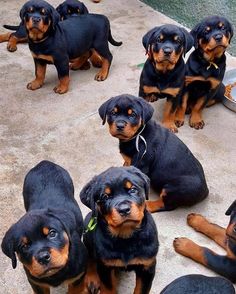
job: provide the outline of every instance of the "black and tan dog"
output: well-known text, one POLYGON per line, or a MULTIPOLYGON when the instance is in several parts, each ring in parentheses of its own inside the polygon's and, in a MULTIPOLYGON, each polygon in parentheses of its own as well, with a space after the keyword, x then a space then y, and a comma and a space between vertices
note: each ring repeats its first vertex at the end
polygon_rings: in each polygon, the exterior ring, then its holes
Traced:
POLYGON ((156 226, 151 215, 146 209, 145 200, 148 196, 149 188, 149 181, 148 177, 135 167, 112 167, 92 179, 82 190, 80 194, 81 201, 92 210, 92 213, 88 214, 85 221, 88 227, 92 228, 91 222, 91 218, 96 219, 95 228, 87 231, 84 236, 84 242, 87 247, 91 258, 97 265, 97 271, 101 281, 101 293, 117 294, 117 281, 115 275, 115 270, 135 271, 136 275, 136 284, 134 293, 141 294, 149 293, 155 273, 156 260, 156 256, 159 246, 156 226))
POLYGON ((187 238, 176 238, 174 241, 174 245, 175 251, 183 255, 192 259, 197 262, 202 264, 207 267, 219 274, 226 277, 234 283, 236 283, 236 202, 235 200, 226 212, 226 215, 230 215, 230 221, 228 227, 225 229, 215 224, 211 223, 205 218, 201 215, 192 213, 188 215, 187 220, 188 224, 192 227, 198 232, 200 232, 216 242, 219 245, 226 251, 226 256, 219 255, 207 248, 198 245, 189 239, 187 238))
POLYGON ((221 277, 208 277, 203 275, 195 274, 191 274, 189 275, 181 276, 173 281, 163 289, 160 293, 161 294, 224 294, 235 294, 235 292, 234 287, 232 283, 226 279, 221 277))
MULTIPOLYGON (((8 42, 7 47, 7 49, 11 52, 13 52, 17 50, 17 43, 27 42, 28 41, 27 32, 23 21, 22 20, 18 26, 6 25, 4 25, 5 28, 10 30, 14 30, 16 32, 11 33, 9 32, 4 34, 0 34, 0 43, 3 42, 8 42)), ((88 13, 88 9, 87 8, 83 3, 77 0, 66 0, 57 7, 56 9, 60 15, 62 20, 66 19, 71 16, 79 15, 88 13)))
POLYGON ((22 8, 20 14, 26 28, 28 36, 29 47, 35 62, 35 68, 36 78, 26 86, 28 89, 35 90, 41 87, 44 82, 47 64, 54 64, 57 70, 59 80, 59 84, 53 89, 57 93, 62 94, 68 91, 69 85, 69 62, 73 62, 77 69, 84 64, 90 56, 93 49, 102 57, 102 67, 95 77, 96 81, 102 81, 107 78, 112 59, 112 55, 109 49, 108 42, 116 46, 120 46, 122 42, 117 42, 112 38, 109 21, 104 15, 92 14, 86 14, 79 17, 71 17, 63 21, 59 22, 60 16, 58 12, 49 4, 42 0, 32 0, 27 2, 22 8))
POLYGON ((210 106, 221 100, 224 96, 225 88, 222 82, 224 76, 226 65, 226 60, 225 51, 229 45, 233 34, 233 29, 231 24, 226 18, 218 16, 211 16, 206 18, 194 27, 194 29, 190 32, 194 39, 195 50, 191 54, 186 64, 186 78, 185 82, 186 88, 183 96, 182 103, 176 114, 176 123, 178 127, 182 126, 184 123, 184 116, 187 108, 189 113, 191 111, 189 125, 196 129, 202 129, 205 123, 202 117, 202 112, 205 106, 210 106))
POLYGON ((160 199, 147 202, 147 207, 150 212, 169 210, 174 209, 179 206, 192 205, 204 199, 208 194, 208 190, 203 170, 201 165, 184 143, 174 134, 151 119, 153 112, 153 107, 142 98, 124 94, 110 99, 100 106, 99 112, 104 125, 107 119, 111 135, 119 139, 119 144, 120 152, 125 161, 124 165, 133 165, 137 167, 149 177, 151 181, 151 186, 160 194, 160 199))
POLYGON ((147 101, 152 102, 162 98, 167 98, 162 121, 163 125, 176 133, 178 130, 175 124, 175 114, 177 106, 181 104, 181 96, 184 85, 185 69, 185 63, 183 59, 184 54, 189 51, 193 45, 193 38, 185 29, 174 25, 168 24, 153 28, 143 38, 143 45, 145 48, 148 55, 148 58, 145 63, 140 77, 139 96, 144 98, 147 101))
POLYGON ((63 283, 68 284, 68 293, 83 293, 81 288, 83 284, 82 281, 86 271, 87 261, 87 252, 85 247, 81 240, 83 229, 83 218, 79 207, 74 197, 74 188, 72 180, 67 171, 61 167, 49 161, 42 161, 27 173, 24 183, 23 194, 26 214, 6 232, 2 242, 2 250, 12 261, 12 267, 16 269, 17 263, 16 254, 23 265, 29 282, 35 294, 49 294, 51 286, 56 287, 63 283))

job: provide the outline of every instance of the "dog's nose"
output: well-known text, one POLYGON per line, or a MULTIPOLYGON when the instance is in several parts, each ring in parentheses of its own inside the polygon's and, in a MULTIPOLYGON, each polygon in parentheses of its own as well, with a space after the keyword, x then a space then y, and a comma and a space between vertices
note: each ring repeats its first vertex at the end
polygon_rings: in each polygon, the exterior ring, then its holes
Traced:
POLYGON ((42 251, 38 253, 37 259, 40 264, 45 265, 46 265, 50 262, 51 258, 50 253, 47 251, 42 251))
POLYGON ((223 35, 219 33, 218 35, 217 33, 214 37, 214 38, 217 42, 221 42, 221 41, 223 37, 223 35))
POLYGON ((117 207, 117 210, 121 216, 126 216, 130 214, 131 209, 130 204, 125 202, 125 203, 118 204, 120 205, 117 207))
POLYGON ((125 121, 120 121, 116 122, 116 127, 118 131, 122 131, 124 128, 126 124, 125 121))
POLYGON ((166 48, 163 48, 164 55, 166 56, 170 56, 173 51, 173 49, 169 47, 164 47, 166 48))
POLYGON ((41 17, 39 16, 33 16, 32 18, 32 22, 35 23, 39 23, 41 19, 41 17))

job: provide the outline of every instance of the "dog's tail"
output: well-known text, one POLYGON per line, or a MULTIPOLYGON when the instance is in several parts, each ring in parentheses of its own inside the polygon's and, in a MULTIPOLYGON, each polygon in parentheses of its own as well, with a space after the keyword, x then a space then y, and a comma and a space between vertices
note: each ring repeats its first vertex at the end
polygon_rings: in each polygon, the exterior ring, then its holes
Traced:
POLYGON ((8 25, 3 25, 3 27, 10 30, 14 30, 17 31, 19 28, 19 24, 18 26, 8 25))
POLYGON ((122 44, 122 42, 118 42, 113 39, 110 28, 109 31, 108 41, 114 46, 121 46, 122 44))

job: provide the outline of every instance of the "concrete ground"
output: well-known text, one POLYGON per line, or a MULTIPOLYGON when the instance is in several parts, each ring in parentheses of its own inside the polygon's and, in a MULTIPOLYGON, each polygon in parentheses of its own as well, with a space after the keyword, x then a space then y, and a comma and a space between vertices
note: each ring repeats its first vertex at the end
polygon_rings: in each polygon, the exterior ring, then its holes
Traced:
MULTIPOLYGON (((137 95, 139 79, 141 70, 137 65, 145 61, 145 52, 141 42, 142 36, 151 28, 157 25, 175 22, 136 0, 122 0, 116 1, 104 0, 98 4, 83 0, 91 12, 102 13, 109 17, 114 38, 123 41, 122 47, 110 47, 114 57, 108 79, 102 83, 94 80, 97 69, 93 68, 87 71, 71 72, 70 91, 63 95, 54 94, 53 89, 57 82, 57 76, 54 66, 48 66, 45 86, 34 92, 26 89, 26 84, 34 78, 33 60, 27 45, 19 45, 17 52, 11 53, 6 50, 6 43, 0 44, 0 210, 0 240, 8 228, 24 214, 22 191, 23 180, 28 170, 44 159, 53 161, 67 169, 73 178, 76 198, 79 202, 79 193, 84 184, 94 176, 111 166, 119 166, 123 163, 118 150, 118 141, 110 136, 106 126, 102 126, 97 110, 102 103, 112 96, 124 93, 137 95)), ((236 187, 235 146, 236 135, 235 124, 235 113, 219 104, 205 111, 204 115, 206 124, 205 128, 199 131, 191 129, 187 122, 179 131, 178 135, 188 146, 203 165, 210 191, 209 197, 201 203, 190 208, 178 209, 174 211, 153 214, 159 233, 160 248, 157 258, 156 274, 151 293, 159 293, 162 288, 178 276, 192 273, 216 276, 213 272, 175 253, 172 244, 174 237, 187 236, 201 244, 207 246, 220 253, 224 252, 211 241, 194 231, 186 225, 186 215, 191 212, 200 213, 222 226, 226 226, 230 219, 223 214, 235 198, 236 187)), ((10 259, 0 252, 0 293, 9 294, 32 293, 21 264, 13 271, 10 259)), ((0 24, 18 24, 18 12, 25 0, 1 0, 0 24)), ((134 275, 123 273, 119 293, 132 293, 134 284, 134 275)), ((153 104, 156 110, 154 118, 159 121, 161 116, 164 100, 153 104)), ((228 55, 227 59, 228 67, 236 66, 236 60, 228 55)), ((52 293, 65 293, 65 288, 54 289, 52 293)), ((87 213, 88 209, 81 204, 83 215, 87 213)), ((59 4, 59 0, 49 1, 55 6, 59 4)))

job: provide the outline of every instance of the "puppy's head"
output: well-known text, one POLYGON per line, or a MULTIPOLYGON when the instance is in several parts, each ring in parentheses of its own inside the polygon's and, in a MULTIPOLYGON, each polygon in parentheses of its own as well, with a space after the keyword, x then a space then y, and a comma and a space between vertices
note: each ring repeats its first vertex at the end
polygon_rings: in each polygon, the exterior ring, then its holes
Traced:
POLYGON ((228 215, 230 215, 230 221, 228 226, 226 230, 226 235, 227 235, 229 239, 228 243, 229 247, 228 250, 232 251, 227 253, 231 255, 233 255, 236 259, 236 199, 230 206, 227 210, 225 214, 228 215))
POLYGON ((62 3, 56 8, 57 12, 60 14, 61 20, 64 20, 72 16, 76 16, 84 14, 88 14, 88 10, 86 6, 82 2, 75 0, 67 0, 62 3))
POLYGON ((114 236, 123 238, 127 238, 132 235, 133 232, 140 227, 144 216, 145 206, 145 200, 148 196, 149 188, 149 178, 138 169, 134 167, 112 167, 101 174, 93 178, 82 190, 80 194, 81 201, 88 207, 92 209, 93 215, 96 215, 106 222, 109 232, 114 236))
POLYGON ((26 270, 33 276, 37 278, 45 278, 53 275, 63 268, 67 264, 69 253, 71 228, 75 228, 76 225, 74 216, 68 212, 64 211, 35 210, 27 213, 15 224, 6 232, 2 242, 2 250, 12 261, 12 266, 14 269, 17 265, 16 253, 21 262, 22 262, 26 270))
POLYGON ((182 55, 189 51, 193 45, 193 39, 189 33, 183 28, 179 27, 175 25, 167 24, 169 25, 163 25, 159 27, 154 28, 144 35, 143 40, 143 45, 147 52, 150 59, 152 60, 155 67, 158 71, 163 71, 163 69, 167 67, 168 70, 172 70, 182 55))
POLYGON ((220 58, 224 53, 228 46, 233 35, 233 28, 230 22, 226 18, 218 16, 211 16, 206 18, 195 26, 191 32, 190 32, 194 39, 194 45, 196 49, 199 48, 203 53, 204 58, 208 61, 212 61, 216 58, 220 58))
POLYGON ((24 4, 20 12, 20 16, 25 25, 28 35, 29 39, 35 42, 39 42, 45 38, 49 34, 54 30, 55 26, 60 20, 60 16, 56 10, 50 4, 45 1, 41 0, 30 0, 24 4))
POLYGON ((109 130, 111 135, 121 140, 126 141, 130 140, 139 130, 141 128, 150 120, 152 116, 154 111, 153 107, 142 98, 126 94, 122 94, 124 95, 117 96, 110 99, 101 105, 99 109, 99 114, 103 121, 104 125, 107 119, 109 126, 109 130))

